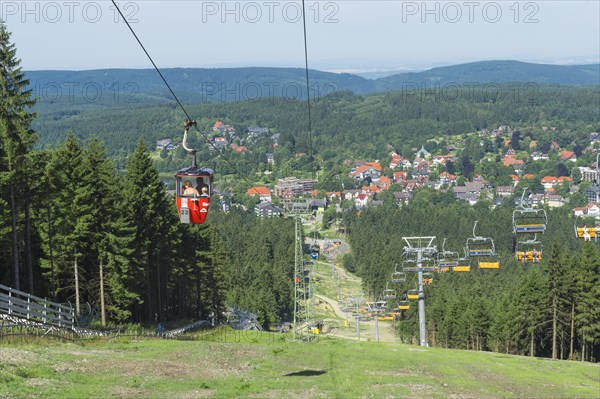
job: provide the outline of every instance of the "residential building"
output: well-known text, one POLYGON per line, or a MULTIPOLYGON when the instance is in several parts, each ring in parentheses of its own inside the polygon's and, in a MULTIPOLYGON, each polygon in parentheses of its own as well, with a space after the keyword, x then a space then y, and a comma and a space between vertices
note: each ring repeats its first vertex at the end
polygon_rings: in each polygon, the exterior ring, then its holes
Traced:
POLYGON ((267 187, 263 186, 255 186, 247 190, 247 195, 252 196, 259 196, 260 201, 266 201, 271 202, 272 198, 272 196, 271 192, 267 187))
POLYGON ((158 150, 162 150, 164 149, 168 151, 169 150, 173 149, 172 140, 170 139, 161 139, 156 141, 156 149, 158 150))
POLYGON ((574 162, 578 159, 573 151, 564 150, 560 153, 559 158, 560 159, 564 161, 569 161, 574 162))
POLYGON ((515 188, 514 186, 500 186, 496 187, 496 194, 501 197, 508 197, 514 194, 515 188))
POLYGON ((379 178, 381 174, 382 168, 379 162, 366 162, 358 166, 350 172, 349 176, 357 180, 362 180, 368 177, 375 178, 379 178))
POLYGON ((579 167, 580 170, 582 175, 582 180, 585 181, 595 182, 598 178, 598 171, 596 168, 584 167, 579 167))
POLYGON ((299 179, 295 177, 288 177, 284 179, 278 179, 277 183, 274 187, 274 192, 276 196, 280 197, 284 196, 284 192, 288 195, 302 195, 310 193, 315 182, 314 180, 308 179, 299 179))
POLYGON ((261 202, 254 207, 256 215, 262 218, 266 218, 275 216, 279 216, 283 214, 283 210, 278 208, 274 206, 269 202, 261 202))

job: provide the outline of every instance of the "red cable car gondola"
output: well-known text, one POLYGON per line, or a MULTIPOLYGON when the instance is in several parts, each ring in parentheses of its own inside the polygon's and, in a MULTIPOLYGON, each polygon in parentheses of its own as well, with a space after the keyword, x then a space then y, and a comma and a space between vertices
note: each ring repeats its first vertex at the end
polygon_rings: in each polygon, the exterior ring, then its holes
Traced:
POLYGON ((210 201, 213 190, 213 186, 214 170, 207 168, 201 168, 196 165, 196 150, 187 148, 187 137, 190 126, 196 125, 196 121, 190 121, 186 120, 184 123, 184 138, 182 144, 184 149, 189 152, 194 156, 194 161, 192 166, 179 170, 176 174, 176 202, 181 223, 192 224, 200 224, 204 223, 209 211, 210 201))

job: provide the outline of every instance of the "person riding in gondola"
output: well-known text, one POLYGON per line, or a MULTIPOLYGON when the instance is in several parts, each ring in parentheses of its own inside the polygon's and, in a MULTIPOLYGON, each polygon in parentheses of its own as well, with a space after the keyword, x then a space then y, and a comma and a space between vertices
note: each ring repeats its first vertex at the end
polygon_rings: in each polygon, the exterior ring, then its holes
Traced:
POLYGON ((206 187, 202 187, 201 192, 202 192, 200 196, 204 198, 209 197, 208 190, 209 189, 205 186, 206 187))
POLYGON ((198 190, 194 188, 189 180, 187 180, 184 182, 184 186, 182 195, 187 196, 194 196, 198 197, 200 196, 198 190))
POLYGON ((208 185, 207 185, 202 177, 198 177, 196 180, 197 185, 196 188, 198 192, 202 192, 203 188, 207 188, 208 191, 208 185))

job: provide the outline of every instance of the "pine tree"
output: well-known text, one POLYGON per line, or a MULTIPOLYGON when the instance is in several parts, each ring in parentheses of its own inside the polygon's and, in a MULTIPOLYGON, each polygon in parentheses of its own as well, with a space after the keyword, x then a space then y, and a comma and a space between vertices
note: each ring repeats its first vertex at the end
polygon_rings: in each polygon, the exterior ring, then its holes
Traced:
POLYGON ((582 340, 582 351, 581 360, 592 360, 591 348, 600 341, 600 257, 598 251, 592 243, 587 243, 584 247, 577 275, 576 302, 577 310, 575 317, 577 328, 582 340))
POLYGON ((549 309, 548 286, 547 278, 542 274, 538 268, 532 268, 525 276, 519 287, 517 305, 517 322, 520 328, 519 335, 525 334, 525 341, 529 341, 529 355, 533 357, 536 353, 537 344, 544 329, 551 321, 551 317, 548 310, 549 309))
POLYGON ((101 325, 106 325, 106 301, 105 288, 111 303, 110 310, 119 320, 127 317, 127 308, 137 296, 128 291, 123 283, 131 278, 127 272, 132 252, 133 230, 124 219, 122 198, 113 163, 106 155, 106 150, 96 138, 92 138, 84 149, 81 167, 82 180, 74 199, 77 206, 77 218, 82 226, 81 245, 84 262, 83 267, 89 277, 89 283, 86 288, 86 298, 100 304, 101 325))
POLYGON ((219 231, 214 224, 209 226, 207 233, 210 238, 208 242, 209 247, 203 251, 201 273, 203 286, 202 299, 204 306, 204 314, 212 316, 213 320, 218 323, 222 321, 222 317, 225 310, 225 295, 227 287, 226 280, 226 270, 229 264, 228 255, 219 231))
POLYGON ((27 176, 22 169, 27 154, 31 149, 37 137, 29 127, 36 114, 29 111, 35 102, 32 98, 32 91, 27 89, 29 82, 25 77, 16 54, 16 46, 10 42, 10 34, 7 30, 5 25, 0 19, 0 90, 1 94, 0 101, 0 182, 6 182, 10 209, 12 250, 13 284, 16 289, 20 289, 20 267, 18 241, 18 222, 20 204, 16 202, 22 190, 27 187, 27 176))
POLYGON ((75 299, 76 311, 80 311, 80 288, 79 261, 83 244, 80 239, 85 228, 86 219, 81 221, 77 218, 82 211, 80 205, 87 208, 86 204, 77 204, 75 198, 82 181, 81 167, 82 159, 82 150, 77 140, 73 134, 69 133, 63 146, 55 151, 47 165, 45 175, 47 191, 47 197, 45 203, 46 219, 43 224, 45 261, 42 265, 46 268, 51 267, 50 273, 55 278, 53 297, 63 301, 75 299))
POLYGON ((158 173, 153 166, 144 144, 141 140, 134 153, 130 156, 125 173, 125 188, 122 196, 126 205, 127 223, 135 227, 135 236, 131 269, 134 286, 130 289, 141 297, 145 304, 145 312, 136 312, 135 317, 139 320, 143 319, 152 320, 163 311, 159 305, 161 291, 159 282, 160 274, 159 268, 161 261, 164 265, 171 257, 174 249, 171 245, 173 236, 173 226, 178 223, 173 213, 171 200, 167 196, 164 184, 159 178, 158 173))
POLYGON ((546 273, 548 281, 548 295, 550 300, 552 323, 552 359, 558 359, 558 331, 564 327, 562 321, 566 319, 565 315, 568 311, 568 307, 566 301, 570 285, 568 277, 570 260, 561 254, 559 245, 555 244, 552 248, 548 261, 543 264, 543 268, 546 273))
MULTIPOLYGON (((125 202, 120 197, 114 199, 111 218, 105 225, 105 233, 99 246, 99 274, 100 278, 99 285, 101 292, 100 300, 105 303, 104 309, 106 313, 105 317, 111 318, 117 321, 127 321, 131 316, 131 306, 140 303, 140 295, 132 290, 134 276, 132 272, 135 234, 136 229, 127 218, 125 202), (104 299, 102 295, 103 287, 106 287, 104 299)), ((118 194, 122 193, 122 182, 119 186, 118 194)))

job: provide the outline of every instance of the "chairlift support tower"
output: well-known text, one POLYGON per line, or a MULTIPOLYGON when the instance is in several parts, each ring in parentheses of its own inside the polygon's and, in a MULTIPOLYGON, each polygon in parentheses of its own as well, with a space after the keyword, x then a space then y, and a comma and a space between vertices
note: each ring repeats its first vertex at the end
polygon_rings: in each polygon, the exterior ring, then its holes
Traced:
POLYGON ((437 246, 432 244, 436 238, 435 236, 424 236, 422 237, 403 237, 404 243, 405 241, 404 254, 407 256, 411 255, 416 256, 418 279, 418 292, 419 296, 418 303, 420 342, 420 346, 427 346, 426 331, 426 324, 425 303, 423 277, 423 261, 424 259, 433 257, 437 252, 437 246))
POLYGON ((294 327, 294 338, 297 338, 297 332, 306 330, 306 335, 310 337, 310 329, 313 323, 310 306, 312 291, 310 285, 310 269, 306 267, 303 252, 303 247, 302 220, 299 216, 295 216, 295 257, 294 280, 294 313, 293 317, 294 327))

